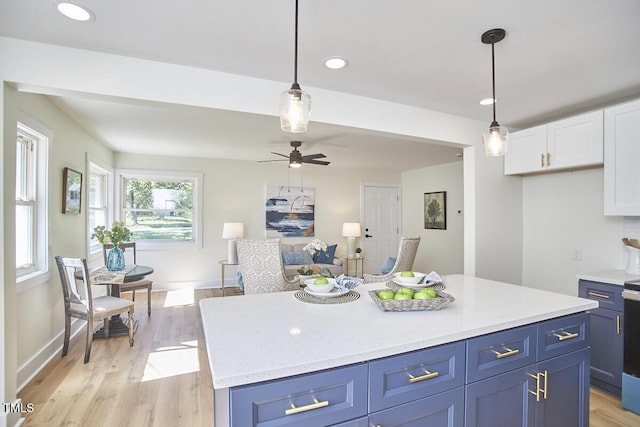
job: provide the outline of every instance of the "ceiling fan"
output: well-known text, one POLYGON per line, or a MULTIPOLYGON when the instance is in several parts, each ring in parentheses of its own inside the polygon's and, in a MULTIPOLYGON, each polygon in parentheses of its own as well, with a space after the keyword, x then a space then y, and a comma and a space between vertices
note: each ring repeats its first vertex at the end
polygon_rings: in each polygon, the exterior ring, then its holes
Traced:
MULTIPOLYGON (((280 154, 282 153, 270 152, 273 154, 284 157, 289 160, 289 167, 293 168, 297 168, 301 167, 303 162, 304 163, 322 165, 329 165, 331 162, 320 160, 316 160, 327 157, 325 155, 320 153, 308 155, 304 155, 297 149, 302 146, 302 141, 291 141, 290 144, 292 148, 293 146, 293 151, 288 155, 280 154)), ((259 162, 286 161, 284 159, 279 159, 275 160, 265 160, 259 162)))

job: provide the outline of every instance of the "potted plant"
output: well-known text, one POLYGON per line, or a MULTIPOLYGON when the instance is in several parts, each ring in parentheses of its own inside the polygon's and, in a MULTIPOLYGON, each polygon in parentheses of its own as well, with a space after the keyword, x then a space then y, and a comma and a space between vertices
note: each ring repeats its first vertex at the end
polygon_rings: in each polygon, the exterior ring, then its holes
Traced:
POLYGON ((355 249, 356 257, 360 258, 361 256, 362 249, 359 247, 358 247, 355 249))
MULTIPOLYGON (((302 248, 303 250, 309 253, 312 260, 315 253, 320 251, 325 252, 327 248, 327 244, 323 242, 319 239, 314 239, 302 248)), ((305 280, 319 273, 319 267, 310 265, 305 265, 298 269, 299 277, 301 283, 305 280)))
POLYGON ((129 241, 131 237, 131 233, 123 221, 114 221, 110 230, 103 226, 98 226, 94 228, 91 238, 95 238, 100 244, 113 244, 113 248, 108 253, 106 266, 109 271, 118 271, 124 269, 125 265, 124 253, 118 246, 120 243, 129 241))

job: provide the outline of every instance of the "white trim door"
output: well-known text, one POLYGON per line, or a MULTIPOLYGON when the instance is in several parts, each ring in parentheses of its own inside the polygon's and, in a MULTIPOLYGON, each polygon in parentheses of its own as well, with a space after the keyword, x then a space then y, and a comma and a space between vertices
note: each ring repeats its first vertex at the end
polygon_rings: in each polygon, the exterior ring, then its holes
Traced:
POLYGON ((361 239, 364 257, 363 264, 363 271, 370 274, 377 274, 387 257, 395 257, 397 254, 400 231, 401 206, 400 201, 400 186, 391 184, 362 184, 361 188, 362 212, 362 223, 363 235, 361 239))

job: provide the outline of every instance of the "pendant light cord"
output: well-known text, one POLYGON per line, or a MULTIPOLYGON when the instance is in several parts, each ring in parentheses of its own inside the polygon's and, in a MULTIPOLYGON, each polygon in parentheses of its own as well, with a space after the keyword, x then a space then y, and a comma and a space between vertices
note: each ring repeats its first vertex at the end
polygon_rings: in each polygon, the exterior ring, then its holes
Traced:
POLYGON ((294 60, 294 84, 298 84, 297 80, 297 76, 298 54, 298 0, 296 0, 295 3, 295 37, 294 60))
POLYGON ((495 68, 494 51, 494 47, 495 43, 491 43, 492 61, 492 77, 493 99, 493 104, 492 102, 493 110, 493 123, 497 124, 496 119, 496 101, 497 103, 495 92, 495 68))

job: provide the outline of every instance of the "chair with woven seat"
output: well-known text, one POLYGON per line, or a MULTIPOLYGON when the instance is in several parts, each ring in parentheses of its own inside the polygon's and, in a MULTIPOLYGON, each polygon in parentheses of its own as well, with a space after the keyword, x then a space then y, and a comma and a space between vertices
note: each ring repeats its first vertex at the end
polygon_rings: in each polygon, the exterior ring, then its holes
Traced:
MULTIPOLYGON (((151 302, 152 280, 144 279, 135 281, 122 283, 119 287, 120 292, 132 291, 132 299, 135 303, 135 291, 138 289, 146 289, 147 292, 148 317, 151 313, 151 302)), ((131 249, 130 253, 132 253, 133 264, 137 264, 136 247, 136 242, 123 242, 118 245, 121 250, 125 253, 125 257, 127 257, 127 249, 131 249)), ((113 244, 103 244, 103 254, 105 265, 107 262, 108 251, 113 248, 113 244)))
POLYGON ((111 317, 126 312, 128 313, 129 339, 130 346, 134 345, 134 321, 133 317, 134 309, 134 303, 130 300, 109 296, 92 297, 91 284, 86 259, 72 258, 67 258, 56 256, 55 260, 58 267, 63 290, 65 313, 65 330, 62 357, 66 356, 68 352, 72 317, 87 320, 87 327, 84 364, 89 363, 94 331, 94 322, 103 320, 105 337, 109 337, 109 323, 111 317), (82 279, 76 279, 75 274, 78 270, 82 272, 82 279))
POLYGON ((254 294, 295 290, 300 288, 299 279, 290 280, 285 276, 280 244, 280 239, 253 240, 242 239, 237 241, 238 263, 244 285, 244 291, 245 295, 254 294))
POLYGON ((407 238, 409 237, 401 237, 398 252, 395 263, 391 270, 387 274, 379 275, 363 274, 364 283, 385 282, 393 279, 394 273, 408 270, 412 270, 418 248, 421 238, 417 237, 407 238))

